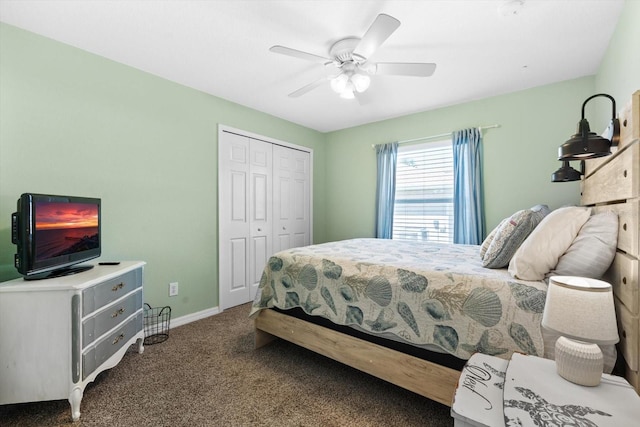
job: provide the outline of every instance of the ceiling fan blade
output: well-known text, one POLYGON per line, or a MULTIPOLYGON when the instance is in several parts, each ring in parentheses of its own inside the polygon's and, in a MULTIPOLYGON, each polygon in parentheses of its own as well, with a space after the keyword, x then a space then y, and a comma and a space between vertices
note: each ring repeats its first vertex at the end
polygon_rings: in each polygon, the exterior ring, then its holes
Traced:
POLYGON ((436 63, 376 63, 376 75, 398 75, 405 76, 428 77, 432 75, 435 71, 436 67, 436 63))
POLYGON ((353 53, 366 58, 370 57, 378 48, 400 25, 400 21, 386 14, 379 14, 360 41, 353 53))
POLYGON ((289 97, 296 98, 301 96, 320 86, 326 82, 328 80, 325 78, 321 78, 311 83, 306 85, 299 89, 293 92, 288 95, 289 97))
POLYGON ((281 54, 297 58, 322 64, 332 61, 330 59, 313 54, 282 46, 276 45, 268 49, 272 52, 281 54))

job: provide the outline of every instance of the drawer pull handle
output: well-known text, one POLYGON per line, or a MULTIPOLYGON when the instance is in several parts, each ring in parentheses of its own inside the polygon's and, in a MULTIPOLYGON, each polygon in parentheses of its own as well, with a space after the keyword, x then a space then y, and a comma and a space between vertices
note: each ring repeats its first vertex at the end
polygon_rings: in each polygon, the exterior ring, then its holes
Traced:
POLYGON ((112 289, 113 292, 115 292, 123 288, 124 284, 124 282, 123 284, 122 282, 117 285, 115 285, 112 289))
POLYGON ((118 342, 124 338, 124 334, 121 334, 113 340, 112 345, 114 345, 118 343, 118 342))
POLYGON ((116 311, 112 314, 112 318, 114 318, 125 312, 125 310, 124 308, 120 308, 120 309, 116 311))

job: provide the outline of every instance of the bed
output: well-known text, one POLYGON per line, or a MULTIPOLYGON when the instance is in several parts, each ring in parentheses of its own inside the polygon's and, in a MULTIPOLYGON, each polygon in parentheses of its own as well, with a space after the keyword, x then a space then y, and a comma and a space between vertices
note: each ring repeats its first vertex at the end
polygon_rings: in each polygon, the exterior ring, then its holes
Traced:
MULTIPOLYGON (((460 363, 478 351, 506 358, 515 351, 549 357, 549 344, 554 337, 544 336, 539 327, 543 310, 546 284, 545 280, 522 280, 505 269, 484 269, 476 246, 448 245, 369 239, 356 239, 288 250, 274 255, 265 269, 251 313, 255 318, 256 347, 260 347, 279 337, 336 360, 446 405, 450 406, 459 376, 460 363), (407 343, 432 355, 448 354, 445 358, 430 358, 401 346, 407 343)), ((613 284, 621 339, 619 349, 626 378, 638 389, 639 341, 638 302, 638 223, 640 208, 640 174, 638 167, 640 156, 640 92, 636 92, 621 114, 621 141, 614 155, 586 162, 581 202, 590 213, 616 212, 618 233, 614 259, 604 277, 613 284)))

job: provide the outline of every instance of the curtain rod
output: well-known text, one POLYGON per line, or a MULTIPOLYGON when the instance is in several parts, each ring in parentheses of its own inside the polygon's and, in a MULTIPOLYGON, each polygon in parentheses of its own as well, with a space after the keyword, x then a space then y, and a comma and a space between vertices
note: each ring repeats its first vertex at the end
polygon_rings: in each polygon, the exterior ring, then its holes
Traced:
MULTIPOLYGON (((446 133, 435 135, 424 137, 417 138, 406 140, 398 141, 398 144, 402 144, 420 141, 441 138, 451 136, 453 132, 449 132, 447 133, 446 133)), ((499 124, 494 124, 485 126, 477 127, 480 131, 488 129, 497 128, 501 127, 500 126, 499 124)), ((372 145, 373 148, 377 145, 372 145)))

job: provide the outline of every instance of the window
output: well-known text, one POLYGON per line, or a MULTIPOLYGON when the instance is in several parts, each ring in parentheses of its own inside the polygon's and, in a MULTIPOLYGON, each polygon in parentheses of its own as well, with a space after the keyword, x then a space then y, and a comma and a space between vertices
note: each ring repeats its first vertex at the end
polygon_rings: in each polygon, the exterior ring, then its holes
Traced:
POLYGON ((398 150, 396 173, 396 187, 393 226, 393 239, 400 240, 417 240, 448 243, 453 243, 453 191, 454 183, 452 142, 448 140, 407 146, 400 146, 398 150))

